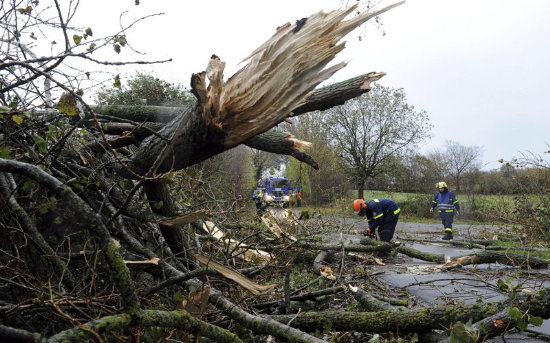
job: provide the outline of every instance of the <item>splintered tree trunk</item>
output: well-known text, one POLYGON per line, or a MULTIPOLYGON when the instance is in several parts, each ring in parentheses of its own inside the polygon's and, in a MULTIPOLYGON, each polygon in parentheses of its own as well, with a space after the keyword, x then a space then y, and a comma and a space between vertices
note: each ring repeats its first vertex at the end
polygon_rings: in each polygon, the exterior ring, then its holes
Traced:
MULTIPOLYGON (((305 111, 309 108, 299 109, 317 86, 345 66, 345 62, 328 66, 338 52, 344 49, 344 44, 338 42, 355 28, 370 19, 402 3, 402 1, 375 12, 360 14, 348 20, 344 19, 355 10, 355 5, 346 10, 314 14, 298 25, 288 23, 280 27, 271 38, 246 58, 250 62, 225 82, 223 73, 226 64, 213 54, 206 71, 193 75, 191 82, 192 91, 198 100, 196 106, 190 106, 156 135, 148 137, 139 147, 127 169, 141 175, 153 175, 174 169, 178 170, 199 162, 238 145, 270 129, 290 116, 293 110, 305 111), (207 88, 206 77, 210 82, 207 88)), ((355 87, 357 95, 369 89, 369 83, 382 77, 384 73, 373 73, 351 84, 355 87)), ((328 108, 335 100, 324 102, 320 98, 310 101, 319 108, 328 108)))

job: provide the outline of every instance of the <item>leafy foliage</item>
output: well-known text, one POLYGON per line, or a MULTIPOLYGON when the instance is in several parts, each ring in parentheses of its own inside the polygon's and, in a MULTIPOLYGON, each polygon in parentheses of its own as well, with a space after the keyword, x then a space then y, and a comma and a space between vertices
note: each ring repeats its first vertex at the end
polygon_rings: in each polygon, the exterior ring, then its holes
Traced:
POLYGON ((325 122, 330 133, 330 142, 336 147, 341 162, 346 168, 354 183, 358 185, 360 198, 368 180, 382 174, 390 175, 399 160, 418 143, 428 135, 431 127, 427 113, 423 111, 416 111, 414 107, 407 103, 405 92, 401 89, 396 89, 375 85, 372 90, 361 97, 349 101, 344 105, 330 109, 326 113, 325 122))
POLYGON ((150 75, 142 73, 139 73, 129 78, 126 85, 122 85, 119 77, 115 88, 109 87, 104 87, 96 93, 96 102, 101 105, 141 105, 164 106, 183 106, 193 101, 192 96, 189 91, 182 86, 177 84, 173 84, 150 75))

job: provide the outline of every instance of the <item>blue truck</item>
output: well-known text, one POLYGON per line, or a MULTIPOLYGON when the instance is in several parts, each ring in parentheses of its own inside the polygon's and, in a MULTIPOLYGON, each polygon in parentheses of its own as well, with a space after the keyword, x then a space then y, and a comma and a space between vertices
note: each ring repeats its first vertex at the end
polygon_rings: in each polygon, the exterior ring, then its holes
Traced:
POLYGON ((301 192, 300 185, 297 181, 289 179, 285 177, 269 177, 259 180, 255 193, 262 193, 262 199, 266 205, 275 205, 283 207, 289 207, 291 203, 296 203, 299 207, 301 204, 301 192))

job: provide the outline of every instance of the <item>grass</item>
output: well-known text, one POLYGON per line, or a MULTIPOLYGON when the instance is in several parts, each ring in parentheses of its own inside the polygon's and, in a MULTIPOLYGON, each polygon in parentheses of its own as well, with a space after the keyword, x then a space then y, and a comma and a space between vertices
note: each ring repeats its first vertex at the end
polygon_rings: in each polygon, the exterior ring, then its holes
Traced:
MULTIPOLYGON (((490 222, 494 224, 502 223, 491 218, 502 209, 508 209, 514 206, 515 200, 513 195, 499 195, 459 194, 458 197, 461 210, 461 216, 455 217, 455 222, 462 224, 484 224, 490 222)), ((429 223, 439 222, 440 220, 437 214, 433 214, 429 212, 435 192, 431 194, 423 193, 408 193, 364 190, 364 200, 383 198, 391 199, 397 202, 402 211, 401 218, 410 222, 429 223)), ((346 198, 334 200, 331 204, 320 207, 305 206, 311 212, 315 211, 323 215, 329 215, 347 217, 353 217, 353 212, 350 206, 356 197, 357 191, 352 191, 350 196, 346 198)))
MULTIPOLYGON (((510 248, 511 253, 512 252, 521 250, 524 246, 519 240, 510 240, 501 238, 500 240, 492 242, 490 246, 495 246, 506 247, 510 248)), ((536 257, 541 259, 550 260, 550 250, 550 245, 546 242, 540 242, 537 247, 543 249, 549 249, 549 250, 545 251, 535 251, 529 252, 530 256, 536 257)))

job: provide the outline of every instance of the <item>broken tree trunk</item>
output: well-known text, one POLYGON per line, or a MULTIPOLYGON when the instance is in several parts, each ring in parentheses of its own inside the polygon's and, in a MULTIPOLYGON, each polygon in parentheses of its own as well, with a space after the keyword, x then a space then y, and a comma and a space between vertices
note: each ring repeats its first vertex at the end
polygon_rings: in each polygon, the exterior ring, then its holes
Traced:
MULTIPOLYGON (((105 134, 114 135, 125 135, 119 139, 110 140, 109 143, 114 149, 138 143, 151 135, 156 135, 159 140, 167 143, 170 139, 169 132, 157 133, 168 123, 175 120, 185 112, 187 108, 181 107, 147 106, 131 106, 110 105, 93 107, 98 117, 105 120, 112 120, 112 122, 102 123, 102 128, 105 134)), ((315 90, 305 101, 305 103, 292 111, 291 116, 295 116, 317 110, 322 110, 339 105, 370 90, 370 84, 384 76, 384 73, 372 72, 315 90)), ((304 150, 309 147, 311 143, 300 141, 282 132, 272 130, 254 136, 242 143, 252 148, 278 154, 290 155, 316 169, 320 167, 304 150)), ((102 139, 86 145, 93 151, 109 151, 106 142, 102 139)), ((94 122, 88 123, 95 126, 94 122)), ((197 113, 197 118, 201 116, 197 113)))
POLYGON ((318 171, 319 165, 307 154, 303 152, 313 144, 308 142, 298 140, 293 136, 287 133, 273 130, 261 134, 257 135, 248 140, 245 144, 250 147, 256 149, 268 152, 293 156, 298 160, 306 163, 318 171))
POLYGON ((172 169, 178 170, 199 162, 247 141, 253 137, 270 129, 287 118, 293 110, 302 105, 316 86, 344 67, 346 63, 340 63, 324 69, 344 47, 344 43, 338 43, 345 35, 366 21, 400 4, 396 3, 373 13, 360 14, 348 20, 344 18, 354 11, 356 6, 343 10, 315 14, 297 24, 286 24, 279 28, 273 37, 257 49, 246 60, 250 62, 223 84, 223 72, 225 65, 217 56, 213 55, 205 72, 192 76, 192 90, 198 100, 197 106, 189 106, 175 119, 159 132, 160 136, 151 136, 144 140, 137 150, 129 168, 139 175, 167 172, 172 169), (211 84, 206 87, 206 76, 211 84))

